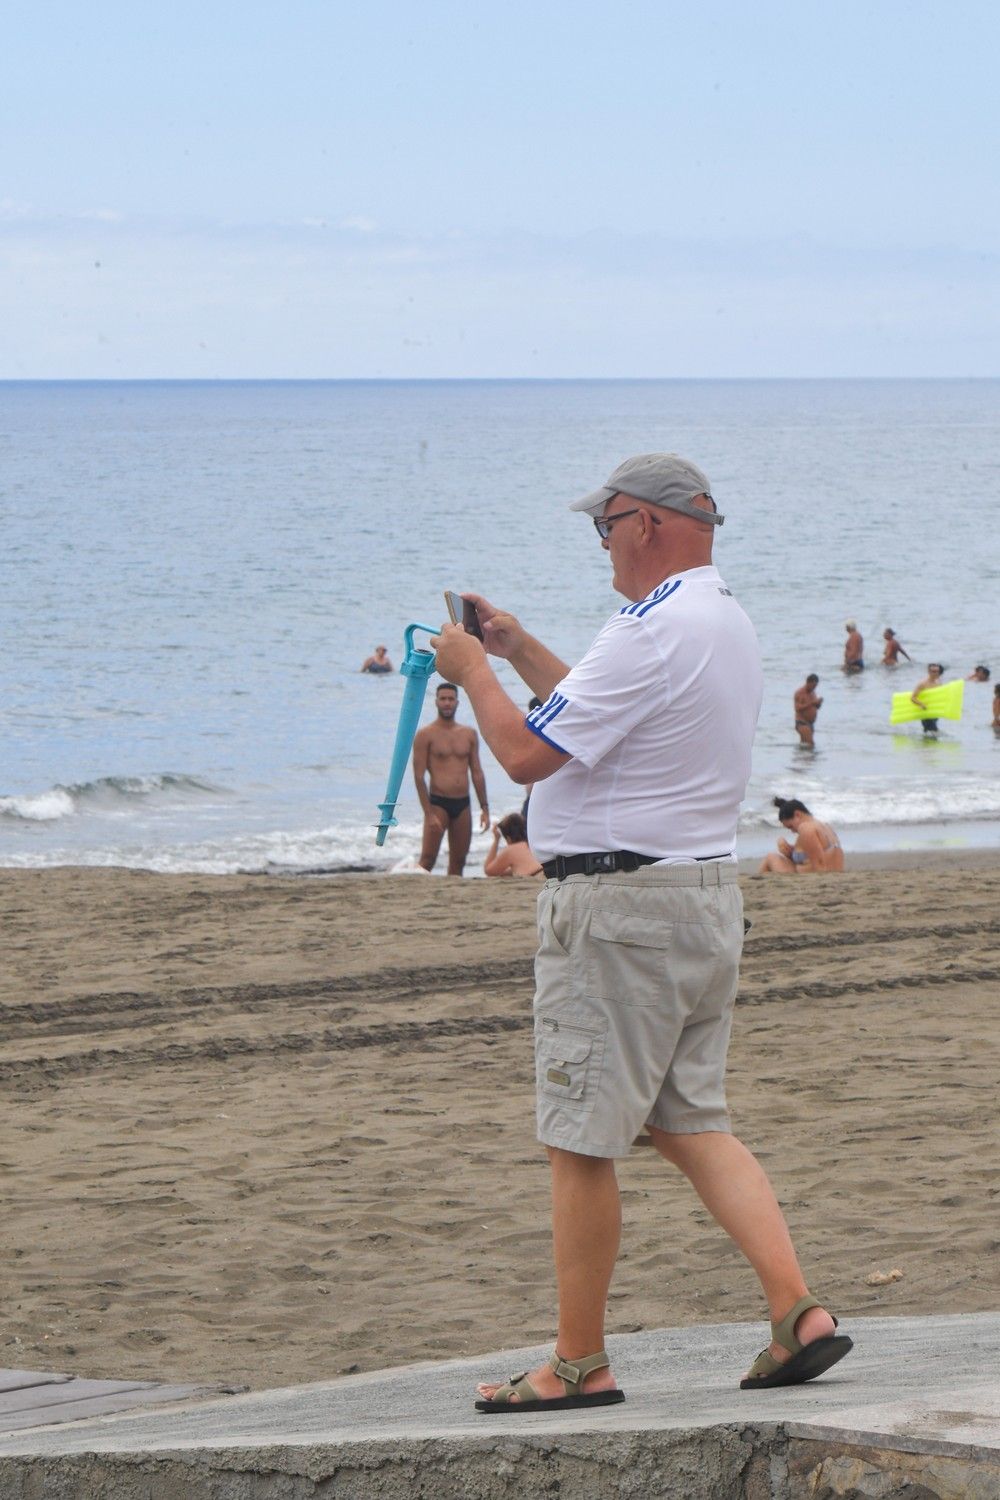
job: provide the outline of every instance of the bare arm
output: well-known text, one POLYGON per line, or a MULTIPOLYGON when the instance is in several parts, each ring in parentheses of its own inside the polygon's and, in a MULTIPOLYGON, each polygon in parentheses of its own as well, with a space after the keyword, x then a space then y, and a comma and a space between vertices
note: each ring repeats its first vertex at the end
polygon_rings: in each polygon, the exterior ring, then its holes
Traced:
POLYGON ((489 877, 512 876, 509 849, 498 850, 499 836, 499 828, 494 825, 493 834, 493 840, 484 862, 484 874, 489 877))
POLYGON ((469 761, 471 778, 480 806, 480 829, 485 830, 489 825, 489 807, 487 797, 485 778, 480 759, 478 734, 470 730, 472 738, 469 761))
POLYGON ((570 756, 544 741, 527 728, 522 710, 507 696, 484 657, 482 665, 467 677, 463 685, 482 733, 494 756, 513 781, 520 784, 534 783, 545 779, 570 760, 570 756))
POLYGON ((429 739, 424 731, 419 731, 414 740, 412 761, 415 785, 422 809, 426 816, 431 810, 428 789, 425 780, 428 771, 429 749, 429 739))
POLYGON ((504 691, 490 665, 482 645, 458 625, 447 625, 431 643, 436 650, 438 671, 460 685, 468 697, 482 735, 494 756, 513 781, 523 784, 544 780, 572 757, 539 738, 527 728, 523 712, 504 691))

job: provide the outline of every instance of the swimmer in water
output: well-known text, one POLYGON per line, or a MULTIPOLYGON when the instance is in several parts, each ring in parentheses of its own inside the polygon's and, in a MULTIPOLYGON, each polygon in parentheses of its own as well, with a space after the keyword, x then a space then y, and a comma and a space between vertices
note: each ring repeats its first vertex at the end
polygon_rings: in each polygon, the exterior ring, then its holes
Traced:
POLYGON ((376 675, 392 673, 394 668, 387 654, 387 649, 385 645, 377 645, 373 654, 366 659, 361 668, 361 672, 376 675))

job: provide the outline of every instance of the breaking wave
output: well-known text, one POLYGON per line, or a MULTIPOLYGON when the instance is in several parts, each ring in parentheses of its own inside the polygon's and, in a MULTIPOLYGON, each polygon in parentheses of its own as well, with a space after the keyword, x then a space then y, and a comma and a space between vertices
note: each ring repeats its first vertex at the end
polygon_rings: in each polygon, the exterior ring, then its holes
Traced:
MULTIPOLYGON (((915 824, 993 821, 1000 819, 1000 780, 958 774, 940 779, 887 782, 883 777, 821 782, 789 777, 771 793, 800 799, 817 815, 839 827, 900 826, 915 824)), ((748 799, 740 820, 741 831, 778 827, 776 809, 757 792, 748 799)))
POLYGON ((0 817, 36 823, 51 823, 90 811, 111 814, 128 811, 154 802, 175 803, 208 796, 214 798, 227 795, 225 789, 195 777, 176 773, 160 773, 137 776, 106 777, 66 786, 58 785, 43 792, 0 797, 0 817))

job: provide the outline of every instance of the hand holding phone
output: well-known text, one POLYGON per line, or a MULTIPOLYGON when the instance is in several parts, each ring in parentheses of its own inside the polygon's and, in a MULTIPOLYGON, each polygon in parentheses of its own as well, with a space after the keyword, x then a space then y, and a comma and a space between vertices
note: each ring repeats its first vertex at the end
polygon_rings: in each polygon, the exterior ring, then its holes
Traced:
POLYGON ((461 623, 466 632, 476 637, 481 643, 484 639, 483 633, 475 606, 469 601, 464 600, 461 595, 453 591, 445 590, 445 600, 451 622, 457 624, 461 623))

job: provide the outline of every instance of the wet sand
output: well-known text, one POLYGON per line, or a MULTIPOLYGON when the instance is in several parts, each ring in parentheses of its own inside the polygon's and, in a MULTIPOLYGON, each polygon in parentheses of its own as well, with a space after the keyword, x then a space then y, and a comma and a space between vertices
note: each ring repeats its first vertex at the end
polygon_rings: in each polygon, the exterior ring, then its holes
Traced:
MULTIPOLYGON (((534 883, 362 876, 311 880, 177 876, 70 869, 0 873, 0 1141, 4 1188, 0 1365, 109 1376, 235 1380, 258 1388, 549 1339, 553 1330, 547 1170, 533 1136, 530 1023, 534 883)), ((731 1053, 730 1100, 736 1129, 761 1155, 785 1205, 810 1283, 841 1316, 979 1311, 1000 1306, 1000 1192, 996 1180, 1000 1078, 1000 854, 872 861, 837 878, 743 878, 749 935, 731 1053), (903 1276, 874 1286, 867 1278, 894 1270, 903 1276)), ((623 1253, 610 1300, 610 1331, 757 1317, 764 1313, 754 1277, 684 1184, 646 1147, 620 1165, 625 1221, 623 1253)))

